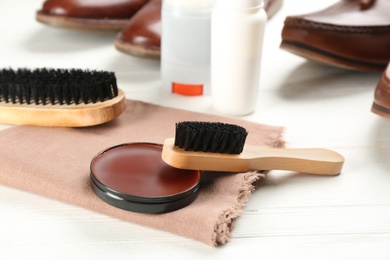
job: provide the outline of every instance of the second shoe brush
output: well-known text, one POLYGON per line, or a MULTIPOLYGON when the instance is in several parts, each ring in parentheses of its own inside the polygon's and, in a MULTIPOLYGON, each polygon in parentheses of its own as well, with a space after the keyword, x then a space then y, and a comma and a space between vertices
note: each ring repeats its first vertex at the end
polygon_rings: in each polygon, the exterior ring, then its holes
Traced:
POLYGON ((48 69, 44 68, 31 70, 27 69, 4 69, 0 70, 0 123, 7 124, 44 126, 79 127, 89 126, 101 124, 109 121, 119 116, 126 109, 126 102, 124 92, 118 89, 114 72, 100 71, 91 71, 76 69, 48 69))
POLYGON ((248 133, 245 129, 239 126, 230 124, 207 122, 187 122, 176 123, 176 133, 175 138, 167 139, 164 143, 162 155, 162 159, 168 164, 176 168, 185 169, 227 172, 243 172, 261 170, 284 170, 293 171, 311 174, 326 175, 336 175, 340 174, 344 161, 344 157, 336 152, 327 149, 319 148, 302 148, 290 149, 258 147, 245 145, 245 141, 248 133))

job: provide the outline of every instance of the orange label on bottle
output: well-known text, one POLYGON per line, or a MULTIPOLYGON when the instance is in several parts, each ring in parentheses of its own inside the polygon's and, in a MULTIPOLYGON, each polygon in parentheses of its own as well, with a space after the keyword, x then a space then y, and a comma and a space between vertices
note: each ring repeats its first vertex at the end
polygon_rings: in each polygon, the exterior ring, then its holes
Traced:
POLYGON ((172 93, 181 94, 179 95, 194 96, 203 95, 203 84, 185 84, 172 82, 172 93))

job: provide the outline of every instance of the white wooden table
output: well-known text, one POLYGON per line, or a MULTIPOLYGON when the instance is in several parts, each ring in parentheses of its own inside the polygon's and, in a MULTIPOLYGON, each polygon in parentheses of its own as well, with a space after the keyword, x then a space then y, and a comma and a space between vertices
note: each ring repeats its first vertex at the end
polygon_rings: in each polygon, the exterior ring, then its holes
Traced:
MULTIPOLYGON (((0 259, 149 259, 158 257, 167 259, 390 259, 390 122, 370 112, 374 88, 382 74, 347 71, 312 63, 279 49, 281 28, 286 15, 314 11, 330 4, 335 1, 286 0, 283 8, 268 24, 265 42, 261 86, 257 111, 245 118, 252 121, 286 127, 285 138, 289 147, 321 147, 333 149, 343 154, 346 160, 342 175, 335 177, 321 177, 277 171, 273 171, 254 193, 237 223, 231 241, 221 248, 213 248, 193 240, 115 219, 83 209, 0 185, 0 259)), ((125 90, 128 98, 179 108, 208 113, 212 113, 210 97, 198 97, 190 98, 166 94, 160 90, 159 61, 139 59, 117 52, 113 44, 114 33, 102 34, 56 29, 37 23, 34 17, 43 0, 1 0, 0 5, 0 67, 76 67, 116 71, 120 87, 125 90)))

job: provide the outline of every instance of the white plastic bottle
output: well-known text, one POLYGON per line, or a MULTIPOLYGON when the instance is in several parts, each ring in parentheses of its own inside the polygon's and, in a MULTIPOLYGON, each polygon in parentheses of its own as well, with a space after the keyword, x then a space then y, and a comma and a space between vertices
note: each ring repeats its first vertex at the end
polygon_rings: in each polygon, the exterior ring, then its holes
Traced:
POLYGON ((267 16, 263 8, 263 0, 218 0, 212 13, 211 46, 211 90, 213 107, 217 110, 225 114, 237 116, 245 115, 254 112, 257 103, 260 78, 260 72, 264 33, 267 16))
POLYGON ((161 79, 163 87, 170 92, 183 95, 195 96, 196 95, 210 95, 210 66, 211 22, 211 13, 215 0, 163 0, 162 9, 162 27, 161 50, 161 79))

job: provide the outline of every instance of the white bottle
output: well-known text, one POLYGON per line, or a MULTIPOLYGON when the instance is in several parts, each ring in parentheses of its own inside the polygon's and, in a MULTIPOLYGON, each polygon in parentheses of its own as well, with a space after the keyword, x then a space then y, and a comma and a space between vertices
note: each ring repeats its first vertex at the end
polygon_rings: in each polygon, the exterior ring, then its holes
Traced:
POLYGON ((173 93, 192 96, 199 95, 206 95, 210 94, 210 66, 211 22, 211 13, 215 0, 163 0, 162 11, 162 26, 161 49, 161 79, 163 88, 173 93))
POLYGON ((263 0, 218 0, 212 14, 211 58, 211 89, 213 106, 216 110, 229 115, 239 116, 248 114, 254 111, 257 103, 260 78, 260 71, 265 25, 267 20, 267 16, 263 8, 263 0))

